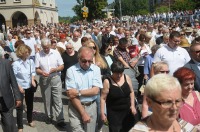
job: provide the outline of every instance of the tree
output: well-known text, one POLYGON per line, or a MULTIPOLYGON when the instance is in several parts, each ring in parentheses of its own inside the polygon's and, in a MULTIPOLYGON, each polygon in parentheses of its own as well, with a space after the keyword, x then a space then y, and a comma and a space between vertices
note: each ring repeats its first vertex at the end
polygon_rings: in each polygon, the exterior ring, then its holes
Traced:
MULTIPOLYGON (((145 14, 149 13, 148 8, 149 10, 148 0, 121 0, 121 4, 122 14, 123 16, 128 15, 145 14)), ((115 3, 114 9, 115 7, 115 16, 119 17, 120 12, 119 9, 120 5, 119 7, 119 0, 115 0, 114 5, 115 3)))
POLYGON ((171 7, 172 10, 180 10, 178 11, 185 10, 191 10, 195 9, 195 5, 196 3, 191 0, 175 0, 175 1, 171 7))
MULTIPOLYGON (((107 0, 85 0, 85 6, 88 7, 89 11, 87 20, 90 20, 103 18, 105 17, 105 13, 101 11, 101 10, 107 6, 107 0)), ((84 6, 84 2, 81 0, 77 0, 77 5, 76 5, 72 8, 75 13, 78 17, 83 18, 82 12, 84 12, 80 9, 84 6)))

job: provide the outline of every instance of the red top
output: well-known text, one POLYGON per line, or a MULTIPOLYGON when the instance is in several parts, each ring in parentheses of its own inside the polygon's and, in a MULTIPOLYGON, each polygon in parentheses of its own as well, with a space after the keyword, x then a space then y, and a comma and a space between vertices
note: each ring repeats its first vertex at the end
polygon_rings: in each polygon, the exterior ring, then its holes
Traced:
MULTIPOLYGON (((184 103, 182 107, 180 109, 180 118, 192 124, 193 125, 195 125, 200 124, 200 100, 198 100, 197 95, 194 90, 192 93, 192 94, 194 98, 194 102, 193 107, 186 103, 184 103)), ((199 95, 199 92, 198 93, 199 95)))

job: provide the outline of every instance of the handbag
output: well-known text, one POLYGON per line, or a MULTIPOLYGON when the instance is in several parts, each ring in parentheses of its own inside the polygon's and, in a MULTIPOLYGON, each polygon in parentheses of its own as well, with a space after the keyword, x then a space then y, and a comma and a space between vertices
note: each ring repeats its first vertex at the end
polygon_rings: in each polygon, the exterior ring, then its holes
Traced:
POLYGON ((141 87, 140 86, 139 90, 141 93, 141 95, 144 95, 144 91, 146 84, 146 79, 143 79, 143 83, 141 87))
POLYGON ((34 79, 36 86, 33 86, 32 83, 32 78, 31 74, 32 76, 31 71, 31 60, 30 63, 30 79, 31 85, 30 89, 33 93, 37 91, 38 83, 38 82, 34 79))

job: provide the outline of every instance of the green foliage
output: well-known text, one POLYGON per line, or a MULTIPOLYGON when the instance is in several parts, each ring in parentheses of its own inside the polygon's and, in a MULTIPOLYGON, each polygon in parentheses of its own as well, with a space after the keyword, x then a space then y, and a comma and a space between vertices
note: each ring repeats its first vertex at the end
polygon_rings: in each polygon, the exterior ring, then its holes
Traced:
MULTIPOLYGON (((89 11, 87 20, 97 19, 104 18, 105 16, 105 12, 102 12, 101 9, 105 8, 107 5, 107 0, 85 0, 85 6, 88 7, 89 11)), ((72 8, 75 13, 79 18, 84 19, 82 13, 83 11, 81 9, 84 5, 83 1, 81 0, 77 0, 77 5, 76 5, 72 8)))
POLYGON ((171 5, 171 9, 174 10, 180 10, 178 11, 185 10, 194 10, 195 8, 195 2, 191 0, 174 0, 176 1, 172 4, 174 5, 171 5))
MULTIPOLYGON (((123 16, 128 15, 144 14, 148 14, 150 12, 148 11, 149 7, 148 0, 121 0, 121 4, 122 14, 123 16)), ((120 11, 119 0, 115 0, 115 7, 114 5, 115 11, 115 16, 119 16, 118 17, 120 16, 120 11)))
POLYGON ((168 12, 169 11, 169 7, 167 6, 158 6, 160 7, 156 7, 155 12, 159 13, 168 12))

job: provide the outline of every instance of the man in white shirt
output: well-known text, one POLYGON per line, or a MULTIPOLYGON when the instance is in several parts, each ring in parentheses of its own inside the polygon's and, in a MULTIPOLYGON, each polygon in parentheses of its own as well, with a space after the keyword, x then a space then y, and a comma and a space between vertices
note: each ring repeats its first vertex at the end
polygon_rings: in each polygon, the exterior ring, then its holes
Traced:
POLYGON ((53 116, 53 110, 52 106, 54 107, 57 123, 58 126, 61 127, 66 127, 66 124, 64 123, 63 106, 61 96, 62 98, 62 86, 61 77, 60 79, 61 72, 59 71, 63 70, 64 66, 63 60, 62 59, 58 51, 51 49, 50 50, 51 45, 50 40, 46 38, 45 38, 41 40, 41 43, 43 50, 42 50, 36 54, 36 62, 35 60, 36 71, 40 76, 39 85, 40 83, 42 97, 44 101, 45 111, 45 112, 48 117, 47 121, 45 122, 48 124, 52 122, 53 116))
POLYGON ((154 56, 154 63, 160 61, 164 61, 168 63, 169 67, 169 74, 173 75, 174 71, 175 71, 179 68, 183 66, 188 62, 190 61, 190 57, 188 53, 184 48, 180 47, 179 46, 179 45, 181 41, 180 34, 178 31, 174 31, 170 34, 169 39, 169 43, 166 45, 157 50, 156 54, 154 56))
POLYGON ((30 59, 33 59, 35 62, 35 56, 36 50, 34 49, 37 49, 37 45, 34 37, 33 39, 31 36, 31 32, 28 28, 26 31, 26 37, 22 39, 26 45, 28 45, 31 49, 32 51, 30 55, 30 59))
POLYGON ((76 31, 74 31, 73 33, 73 37, 70 41, 69 39, 69 44, 70 42, 73 46, 75 51, 77 51, 81 48, 79 47, 82 47, 81 42, 80 33, 76 31))

